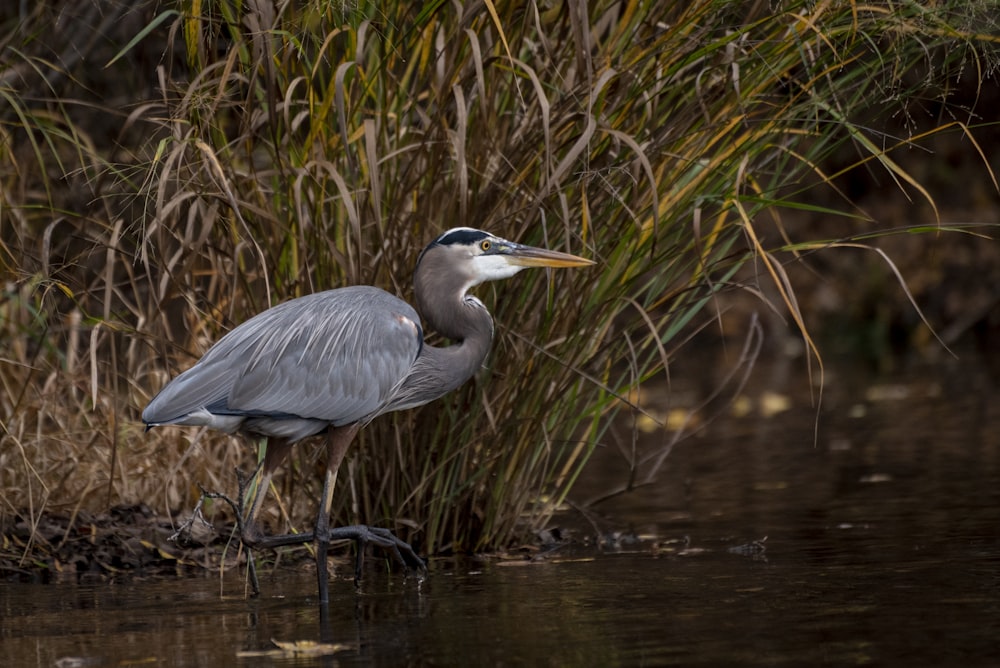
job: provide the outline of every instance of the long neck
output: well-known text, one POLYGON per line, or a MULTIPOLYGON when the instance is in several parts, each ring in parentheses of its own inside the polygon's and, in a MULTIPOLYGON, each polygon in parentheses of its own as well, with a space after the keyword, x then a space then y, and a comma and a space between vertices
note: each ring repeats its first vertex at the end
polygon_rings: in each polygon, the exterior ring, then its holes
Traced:
POLYGON ((426 344, 420 357, 425 358, 425 373, 431 373, 441 388, 441 394, 449 392, 465 382, 479 369, 490 350, 493 334, 493 320, 484 305, 476 299, 465 294, 465 286, 437 280, 439 274, 425 266, 420 266, 414 278, 417 307, 429 327, 453 341, 453 345, 438 348, 426 344))
POLYGON ((476 373, 489 351, 493 332, 492 318, 484 306, 477 300, 465 295, 466 285, 447 272, 447 267, 434 265, 440 260, 430 255, 426 255, 418 265, 414 278, 417 307, 429 327, 452 340, 454 345, 437 347, 424 344, 408 375, 399 386, 392 397, 377 413, 383 413, 423 405, 456 389, 476 373))

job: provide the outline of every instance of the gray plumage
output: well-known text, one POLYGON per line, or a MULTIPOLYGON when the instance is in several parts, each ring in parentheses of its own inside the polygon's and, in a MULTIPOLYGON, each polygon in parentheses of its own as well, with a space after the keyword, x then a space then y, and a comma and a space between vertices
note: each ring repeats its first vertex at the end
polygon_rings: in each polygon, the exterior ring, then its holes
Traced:
MULTIPOLYGON (((465 293, 480 282, 507 278, 527 267, 574 267, 593 263, 572 255, 516 244, 479 230, 455 227, 441 235, 421 253, 413 276, 417 306, 428 325, 454 343, 440 348, 425 344, 418 311, 399 298, 372 286, 345 287, 294 299, 260 313, 223 336, 195 365, 168 383, 143 411, 142 418, 148 428, 160 425, 195 425, 270 437, 255 497, 245 519, 240 519, 241 539, 246 548, 283 546, 315 540, 320 601, 327 602, 326 552, 332 538, 351 538, 361 545, 372 542, 390 551, 407 566, 423 565, 410 546, 383 529, 361 526, 330 528, 328 522, 333 490, 339 466, 357 430, 379 414, 423 405, 459 387, 475 373, 489 352, 494 323, 483 303, 465 293), (327 473, 314 532, 263 537, 255 521, 275 470, 284 461, 293 442, 327 431, 327 473)), ((252 559, 249 563, 254 593, 258 590, 252 559)), ((356 577, 360 577, 362 548, 358 551, 356 577)))
POLYGON ((322 292, 285 302, 248 320, 218 341, 197 364, 170 382, 142 413, 146 424, 208 425, 229 432, 238 430, 270 436, 279 436, 294 441, 319 433, 328 427, 366 421, 391 408, 391 400, 421 355, 422 333, 416 311, 407 303, 373 286, 356 286, 322 292))

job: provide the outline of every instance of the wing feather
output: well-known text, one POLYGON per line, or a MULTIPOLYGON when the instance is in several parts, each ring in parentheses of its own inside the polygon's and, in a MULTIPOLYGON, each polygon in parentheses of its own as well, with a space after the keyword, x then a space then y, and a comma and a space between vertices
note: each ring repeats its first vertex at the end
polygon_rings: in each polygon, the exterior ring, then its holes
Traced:
POLYGON ((180 421, 187 415, 200 410, 222 415, 276 418, 283 416, 319 420, 337 425, 358 421, 378 411, 409 372, 422 347, 422 334, 415 309, 396 297, 375 287, 360 286, 327 291, 285 302, 246 321, 217 342, 196 365, 170 382, 143 412, 144 421, 151 424, 180 421))

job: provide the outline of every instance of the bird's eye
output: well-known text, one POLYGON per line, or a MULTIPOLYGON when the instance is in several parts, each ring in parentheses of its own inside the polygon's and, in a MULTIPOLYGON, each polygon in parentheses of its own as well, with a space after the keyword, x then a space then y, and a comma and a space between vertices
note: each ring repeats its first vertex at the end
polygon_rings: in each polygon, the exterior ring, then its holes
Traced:
POLYGON ((480 242, 480 247, 483 252, 486 252, 490 250, 492 246, 492 244, 490 240, 484 240, 480 242))

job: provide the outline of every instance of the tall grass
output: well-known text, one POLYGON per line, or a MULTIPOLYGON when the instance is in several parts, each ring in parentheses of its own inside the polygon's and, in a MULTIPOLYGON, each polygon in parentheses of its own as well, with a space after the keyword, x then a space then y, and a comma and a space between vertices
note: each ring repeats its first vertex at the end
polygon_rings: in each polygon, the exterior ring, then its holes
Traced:
MULTIPOLYGON (((812 343, 782 265, 797 253, 830 244, 786 223, 788 209, 820 210, 812 198, 817 188, 837 189, 838 174, 823 171, 831 155, 854 155, 849 168, 880 169, 919 196, 934 200, 896 153, 929 135, 894 138, 878 125, 930 105, 944 110, 931 131, 955 131, 975 147, 972 112, 949 107, 949 85, 972 70, 979 81, 994 81, 996 20, 985 3, 770 3, 705 1, 672 5, 636 2, 496 3, 275 3, 222 1, 113 6, 133 29, 93 52, 108 73, 123 72, 136 94, 103 111, 102 136, 89 135, 80 114, 100 105, 87 97, 78 69, 47 60, 34 37, 59 2, 5 25, 3 79, 0 257, 7 282, 0 312, 3 336, 0 493, 7 516, 142 500, 160 509, 183 513, 198 498, 194 482, 231 490, 233 466, 252 467, 254 451, 202 430, 169 428, 143 435, 137 415, 153 393, 235 324, 278 301, 331 287, 365 283, 411 298, 410 275, 419 248, 455 224, 482 227, 512 239, 586 255, 598 261, 596 269, 531 273, 478 289, 498 322, 494 351, 480 375, 453 395, 423 408, 381 418, 363 432, 339 478, 336 519, 388 525, 429 553, 502 547, 547 523, 614 419, 645 381, 669 371, 670 358, 715 317, 712 299, 722 291, 748 288, 734 279, 745 264, 754 260, 808 343, 812 343), (70 83, 23 87, 59 73, 70 83), (136 57, 150 64, 143 76, 126 65, 136 57)), ((307 525, 320 478, 312 449, 303 446, 282 485, 277 524, 307 525)), ((845 240, 880 230, 845 202, 845 240)), ((661 461, 651 460, 637 475, 651 476, 661 461)))

